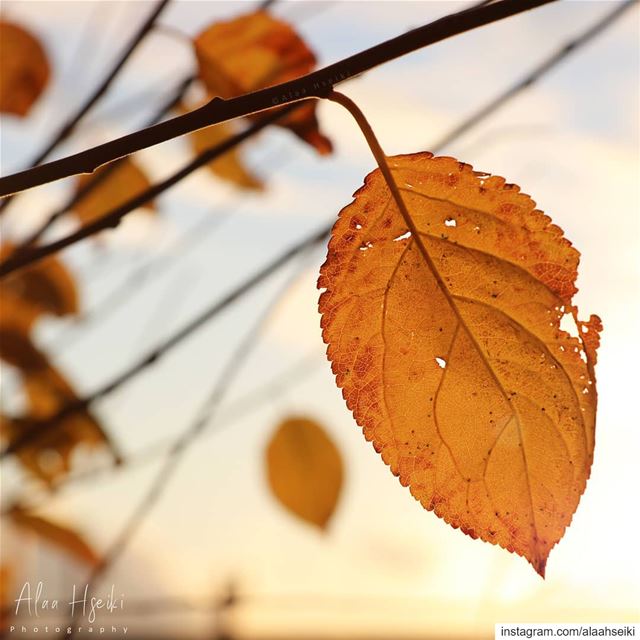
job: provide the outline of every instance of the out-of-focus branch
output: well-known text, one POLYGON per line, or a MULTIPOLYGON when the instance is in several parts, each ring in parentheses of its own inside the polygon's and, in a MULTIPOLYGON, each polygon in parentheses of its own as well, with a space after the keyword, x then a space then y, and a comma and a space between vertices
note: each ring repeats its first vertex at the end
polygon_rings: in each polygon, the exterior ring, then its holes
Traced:
POLYGON ((602 32, 618 19, 634 5, 638 4, 638 0, 628 0, 616 5, 612 10, 586 30, 576 37, 563 44, 553 53, 530 71, 507 90, 485 104, 474 112, 470 116, 435 143, 434 148, 441 149, 445 147, 468 131, 472 127, 496 111, 507 102, 523 91, 535 84, 540 78, 566 58, 602 32))
MULTIPOLYGON (((215 425, 218 429, 232 424, 279 397, 293 386, 303 383, 313 374, 317 372, 325 361, 324 357, 318 349, 304 355, 278 375, 247 392, 220 410, 219 417, 215 422, 209 422, 206 431, 208 433, 212 432, 211 426, 215 425)), ((64 477, 55 483, 52 489, 56 492, 82 483, 94 481, 106 475, 140 467, 166 456, 175 445, 176 439, 168 438, 160 442, 156 442, 128 455, 123 455, 119 465, 110 464, 93 468, 64 477)), ((33 500, 22 498, 17 503, 27 509, 36 509, 50 499, 51 495, 33 500)), ((8 513, 17 502, 13 502, 3 508, 2 513, 8 513)))

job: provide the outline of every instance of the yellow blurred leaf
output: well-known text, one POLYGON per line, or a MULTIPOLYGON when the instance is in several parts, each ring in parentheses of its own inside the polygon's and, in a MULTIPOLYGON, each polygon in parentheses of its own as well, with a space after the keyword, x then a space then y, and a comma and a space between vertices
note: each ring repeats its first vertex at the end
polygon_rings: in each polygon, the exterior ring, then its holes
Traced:
MULTIPOLYGON (((258 11, 227 21, 214 23, 196 37, 194 44, 201 78, 212 95, 228 99, 260 89, 291 80, 306 74, 316 67, 315 55, 291 26, 263 11, 258 11)), ((315 113, 316 101, 309 101, 280 121, 279 125, 288 128, 323 155, 332 152, 332 143, 320 131, 315 113)), ((254 118, 263 117, 259 113, 254 118)))
POLYGON ((300 518, 321 528, 325 528, 335 509, 341 491, 343 479, 343 467, 340 453, 323 428, 315 421, 302 417, 293 417, 285 420, 277 427, 268 444, 266 452, 266 466, 269 485, 275 498, 291 512, 300 518))
MULTIPOLYGON (((52 314, 57 316, 76 315, 79 310, 78 294, 74 278, 66 267, 57 257, 51 256, 3 279, 0 283, 0 304, 2 308, 2 314, 6 321, 14 315, 17 323, 29 327, 42 314, 52 314)), ((0 249, 0 261, 4 260, 15 251, 15 246, 5 243, 0 249)))
POLYGON ((0 19, 0 112, 23 116, 27 114, 48 83, 50 74, 50 67, 45 51, 37 38, 20 26, 0 19))
POLYGON ((45 420, 54 415, 65 406, 78 400, 78 396, 60 372, 51 365, 45 355, 32 344, 29 337, 23 334, 4 329, 0 333, 0 358, 20 371, 24 390, 28 401, 28 410, 25 416, 17 417, 0 416, 0 435, 8 446, 19 440, 25 432, 30 432, 34 427, 38 429, 25 445, 17 451, 16 456, 25 468, 50 486, 70 471, 73 455, 79 446, 94 447, 108 445, 117 460, 117 455, 103 430, 88 410, 77 411, 65 417, 53 429, 51 424, 38 425, 38 421, 45 420))
POLYGON ((77 533, 68 527, 36 515, 31 514, 19 508, 14 508, 9 511, 8 515, 17 526, 31 533, 66 552, 76 559, 91 566, 97 566, 100 561, 99 557, 89 544, 77 533))
POLYGON ((14 604, 13 597, 14 571, 12 566, 7 563, 0 565, 0 633, 7 629, 14 610, 12 606, 14 604))
MULTIPOLYGON (((102 181, 77 203, 73 206, 73 210, 83 224, 92 222, 150 188, 151 184, 143 170, 130 158, 125 158, 117 166, 105 165, 92 174, 85 174, 78 177, 76 184, 76 191, 81 190, 90 180, 98 179, 102 181)), ((154 210, 154 202, 148 202, 143 205, 144 209, 150 212, 154 210)))
MULTIPOLYGON (((239 147, 235 147, 209 163, 207 167, 218 177, 232 183, 241 189, 254 190, 262 190, 264 186, 262 181, 249 172, 245 167, 241 159, 239 147)), ((225 122, 193 132, 188 137, 194 152, 199 155, 206 150, 220 144, 238 132, 233 122, 225 122)), ((182 108, 180 113, 186 113, 187 109, 182 108)))
POLYGON ((423 505, 460 531, 523 555, 542 576, 551 548, 562 538, 584 490, 593 459, 596 403, 594 367, 601 323, 595 315, 586 324, 577 320, 577 309, 572 305, 579 254, 546 215, 536 209, 532 199, 500 177, 474 172, 470 166, 450 158, 422 153, 386 158, 409 213, 403 217, 379 169, 368 175, 353 202, 342 210, 333 229, 326 260, 319 281, 323 333, 337 383, 358 424, 396 476, 423 505), (576 337, 560 328, 564 316, 577 322, 576 337))

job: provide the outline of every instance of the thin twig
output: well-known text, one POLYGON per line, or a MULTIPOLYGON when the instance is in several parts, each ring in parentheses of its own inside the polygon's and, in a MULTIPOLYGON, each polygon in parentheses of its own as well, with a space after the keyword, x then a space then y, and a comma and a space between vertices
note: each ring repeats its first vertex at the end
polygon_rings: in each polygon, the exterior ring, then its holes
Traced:
MULTIPOLYGON (((80 107, 63 125, 47 145, 31 162, 32 168, 15 175, 27 174, 40 164, 55 150, 58 145, 69 137, 83 118, 107 91, 125 64, 141 42, 153 27, 157 19, 168 4, 169 0, 159 0, 150 14, 138 30, 125 50, 102 82, 80 107)), ((0 203, 0 214, 7 208, 13 197, 13 194, 0 203)), ((1 195, 11 194, 23 189, 10 189, 1 195)))
MULTIPOLYGON (((189 254, 189 251, 207 239, 209 235, 234 214, 240 208, 236 206, 224 206, 224 213, 209 212, 180 236, 171 248, 171 255, 167 256, 153 257, 134 268, 117 286, 92 308, 83 314, 70 319, 70 323, 49 343, 49 347, 66 348, 83 334, 77 331, 80 327, 85 328, 98 322, 103 322, 127 300, 133 292, 139 293, 142 287, 149 282, 151 276, 157 277, 169 270, 189 254), (68 332, 72 333, 65 339, 68 332)), ((275 153, 259 164, 267 166, 272 170, 282 167, 290 158, 275 153)))
POLYGON ((194 111, 79 153, 5 177, 0 178, 0 196, 4 196, 76 174, 91 173, 100 166, 116 159, 208 126, 310 98, 325 98, 335 85, 397 58, 445 39, 555 1, 551 0, 502 0, 497 2, 446 16, 427 25, 418 28, 294 80, 227 100, 216 98, 194 111))
POLYGON ((638 4, 638 0, 628 0, 616 5, 614 9, 578 36, 563 44, 553 53, 507 90, 478 109, 463 122, 437 141, 434 148, 441 149, 449 145, 453 140, 458 138, 479 122, 496 111, 504 104, 520 93, 534 84, 551 69, 571 54, 580 48, 603 31, 619 18, 634 5, 638 4))

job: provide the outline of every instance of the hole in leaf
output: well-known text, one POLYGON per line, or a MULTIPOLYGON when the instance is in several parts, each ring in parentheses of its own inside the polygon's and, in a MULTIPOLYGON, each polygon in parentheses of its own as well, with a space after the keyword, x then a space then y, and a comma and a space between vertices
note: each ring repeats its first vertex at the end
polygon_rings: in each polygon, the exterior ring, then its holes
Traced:
POLYGON ((393 241, 396 242, 401 241, 410 237, 411 237, 411 233, 412 232, 408 231, 403 234, 394 238, 393 241))
POLYGON ((573 337, 579 337, 579 332, 573 316, 571 313, 564 313, 560 320, 560 329, 568 333, 573 337))
POLYGON ((444 222, 445 226, 450 227, 456 227, 457 225, 456 220, 452 218, 447 218, 444 222))
POLYGON ((435 358, 437 365, 442 369, 446 368, 447 364, 447 362, 444 358, 438 357, 435 358))
POLYGON ((47 474, 54 475, 60 472, 63 468, 63 459, 59 452, 53 449, 48 448, 38 454, 37 463, 42 471, 47 474))

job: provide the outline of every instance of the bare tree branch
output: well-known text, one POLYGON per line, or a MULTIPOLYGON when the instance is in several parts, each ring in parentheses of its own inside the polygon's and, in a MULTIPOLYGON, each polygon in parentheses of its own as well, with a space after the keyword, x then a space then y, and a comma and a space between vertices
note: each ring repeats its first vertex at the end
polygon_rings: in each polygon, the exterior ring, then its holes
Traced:
MULTIPOLYGON (((25 240, 21 246, 17 248, 16 253, 20 252, 25 248, 36 244, 56 221, 95 190, 121 163, 123 159, 119 159, 107 166, 104 171, 99 174, 95 175, 73 194, 68 200, 49 216, 45 222, 25 240)), ((192 74, 180 81, 176 88, 165 101, 149 119, 147 126, 151 126, 160 120, 180 101, 195 78, 192 74)))
POLYGON ((435 147, 439 149, 444 148, 476 124, 495 112, 504 104, 523 91, 531 86, 560 62, 598 35, 624 14, 628 10, 639 2, 637 0, 627 0, 617 5, 611 11, 582 33, 564 44, 542 62, 530 71, 506 91, 487 103, 477 110, 461 123, 436 142, 435 147))

